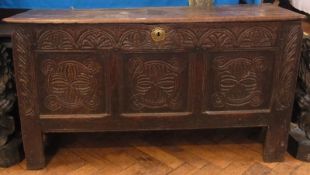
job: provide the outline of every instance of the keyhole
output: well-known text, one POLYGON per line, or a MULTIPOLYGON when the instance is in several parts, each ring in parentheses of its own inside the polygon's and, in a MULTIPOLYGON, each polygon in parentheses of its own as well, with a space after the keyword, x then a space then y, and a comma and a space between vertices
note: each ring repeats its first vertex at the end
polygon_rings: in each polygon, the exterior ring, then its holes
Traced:
POLYGON ((151 35, 152 39, 157 42, 162 41, 164 40, 166 35, 165 31, 161 28, 156 28, 152 30, 151 35))

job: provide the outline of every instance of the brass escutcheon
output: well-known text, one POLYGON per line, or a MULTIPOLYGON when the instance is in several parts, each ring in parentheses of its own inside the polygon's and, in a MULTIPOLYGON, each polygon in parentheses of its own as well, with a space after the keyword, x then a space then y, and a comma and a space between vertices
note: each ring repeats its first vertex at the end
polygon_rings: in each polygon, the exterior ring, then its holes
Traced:
POLYGON ((164 29, 160 27, 157 27, 153 29, 151 33, 151 38, 152 36, 153 41, 157 42, 165 40, 166 36, 166 33, 164 29))

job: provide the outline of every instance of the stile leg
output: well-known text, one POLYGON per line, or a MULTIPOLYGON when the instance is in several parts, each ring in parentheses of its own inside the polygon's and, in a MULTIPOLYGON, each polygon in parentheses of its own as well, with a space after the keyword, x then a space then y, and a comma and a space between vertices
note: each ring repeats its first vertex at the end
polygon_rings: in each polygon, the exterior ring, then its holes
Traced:
POLYGON ((264 161, 269 162, 280 162, 284 161, 284 156, 286 151, 288 139, 288 128, 289 126, 285 123, 287 123, 285 120, 280 123, 269 126, 266 130, 266 135, 265 140, 263 153, 263 157, 264 161))
POLYGON ((30 119, 24 119, 22 122, 23 143, 27 165, 27 169, 33 170, 40 169, 44 168, 45 164, 44 145, 43 134, 41 131, 40 127, 37 122, 33 121, 30 119))

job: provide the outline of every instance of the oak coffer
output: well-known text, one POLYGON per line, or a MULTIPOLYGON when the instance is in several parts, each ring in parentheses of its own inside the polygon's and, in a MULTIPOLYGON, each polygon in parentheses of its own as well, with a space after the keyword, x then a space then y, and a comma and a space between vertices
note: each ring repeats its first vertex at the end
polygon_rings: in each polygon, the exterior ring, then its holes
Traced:
POLYGON ((301 22, 303 16, 271 5, 255 6, 244 5, 208 8, 164 8, 89 10, 33 10, 5 19, 6 22, 16 23, 16 28, 13 35, 14 61, 24 147, 29 170, 43 168, 45 163, 43 137, 44 133, 59 132, 87 132, 182 129, 243 127, 263 127, 267 129, 263 155, 265 161, 282 161, 286 149, 289 125, 293 101, 302 33, 301 22))

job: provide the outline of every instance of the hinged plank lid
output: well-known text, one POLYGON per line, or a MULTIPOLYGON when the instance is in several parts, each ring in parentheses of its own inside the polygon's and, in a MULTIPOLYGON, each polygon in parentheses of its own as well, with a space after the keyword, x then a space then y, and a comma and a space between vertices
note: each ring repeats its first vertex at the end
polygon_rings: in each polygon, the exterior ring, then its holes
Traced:
POLYGON ((251 5, 238 5, 236 6, 227 6, 207 8, 181 7, 159 8, 124 9, 108 9, 86 10, 32 10, 4 19, 5 22, 16 23, 69 23, 67 24, 76 23, 175 23, 198 22, 224 22, 247 21, 272 21, 295 20, 299 20, 305 17, 304 16, 288 10, 272 5, 263 5, 259 6, 251 5))

